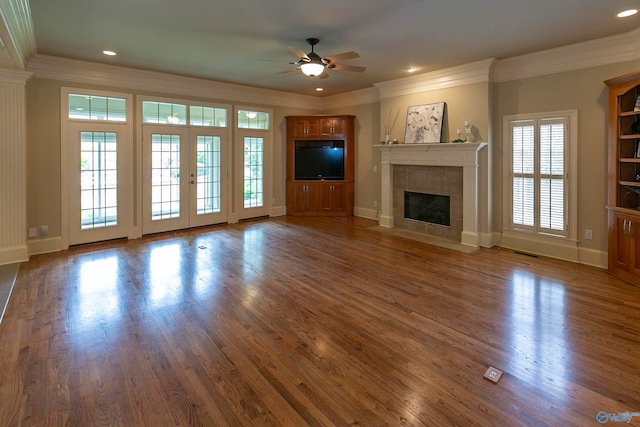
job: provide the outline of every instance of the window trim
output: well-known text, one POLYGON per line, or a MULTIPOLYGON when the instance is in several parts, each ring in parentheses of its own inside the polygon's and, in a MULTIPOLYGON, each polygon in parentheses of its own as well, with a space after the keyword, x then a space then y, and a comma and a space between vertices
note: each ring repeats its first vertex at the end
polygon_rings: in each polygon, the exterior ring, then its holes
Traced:
POLYGON ((525 236, 529 239, 544 242, 556 242, 563 240, 573 243, 577 242, 577 186, 578 176, 577 157, 578 137, 577 133, 578 125, 578 111, 574 109, 539 113, 507 115, 503 116, 503 144, 504 148, 503 165, 503 234, 507 233, 512 236, 525 236), (567 184, 565 202, 566 209, 565 216, 566 229, 564 233, 554 234, 537 230, 538 223, 535 229, 527 229, 523 227, 514 227, 512 220, 513 197, 512 174, 513 143, 511 137, 512 122, 532 120, 538 121, 553 118, 561 118, 566 122, 565 153, 565 180, 567 184))

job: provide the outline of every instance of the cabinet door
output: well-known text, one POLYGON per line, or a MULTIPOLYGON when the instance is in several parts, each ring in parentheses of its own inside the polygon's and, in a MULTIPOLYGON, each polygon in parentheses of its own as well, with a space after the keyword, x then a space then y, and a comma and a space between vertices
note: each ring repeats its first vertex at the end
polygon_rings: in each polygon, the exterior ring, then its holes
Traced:
POLYGON ((629 249, 628 251, 629 261, 628 267, 630 272, 640 278, 640 217, 630 216, 629 215, 627 229, 629 249))
POLYGON ((300 183, 296 183, 292 185, 293 187, 292 208, 294 212, 303 212, 307 209, 308 191, 308 185, 300 183))
POLYGON ((344 193, 345 191, 345 186, 341 183, 323 182, 318 190, 318 205, 321 210, 333 212, 344 212, 346 208, 346 202, 344 193))
POLYGON ((630 252, 629 238, 627 234, 629 217, 626 215, 615 212, 613 215, 614 222, 613 227, 610 232, 609 262, 614 263, 616 268, 623 270, 629 270, 630 252))
POLYGON ((323 202, 320 201, 320 187, 318 183, 310 182, 297 182, 292 184, 293 190, 292 206, 293 212, 300 212, 313 211, 319 209, 319 205, 323 202))
POLYGON ((323 136, 340 136, 344 135, 345 131, 345 120, 337 118, 338 119, 320 119, 320 131, 323 136))
POLYGON ((294 121, 294 137, 298 137, 300 138, 318 136, 320 133, 320 125, 319 120, 314 119, 308 120, 301 120, 303 119, 294 121))

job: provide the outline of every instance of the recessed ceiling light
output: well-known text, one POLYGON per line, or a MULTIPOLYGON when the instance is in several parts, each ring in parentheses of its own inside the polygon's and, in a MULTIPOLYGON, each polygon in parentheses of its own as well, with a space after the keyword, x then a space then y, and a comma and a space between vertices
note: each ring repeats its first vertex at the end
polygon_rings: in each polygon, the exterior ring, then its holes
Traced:
POLYGON ((110 56, 115 56, 116 54, 116 52, 109 50, 104 50, 101 52, 105 55, 110 56))
POLYGON ((409 67, 407 70, 407 72, 412 73, 416 71, 418 69, 414 67, 409 67))
POLYGON ((638 10, 636 9, 631 9, 620 12, 615 16, 619 17, 628 17, 634 15, 638 13, 638 10))
POLYGON ((315 90, 319 92, 322 92, 324 89, 321 87, 317 87, 315 90))

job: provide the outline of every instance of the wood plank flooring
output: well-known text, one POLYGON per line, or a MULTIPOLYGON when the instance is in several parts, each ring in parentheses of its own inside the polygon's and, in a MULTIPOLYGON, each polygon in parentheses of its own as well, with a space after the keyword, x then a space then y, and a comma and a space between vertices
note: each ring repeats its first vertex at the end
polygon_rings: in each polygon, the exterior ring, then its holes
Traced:
MULTIPOLYGON (((595 419, 640 411, 640 289, 625 283, 596 268, 518 254, 504 249, 483 249, 467 254, 371 230, 375 222, 359 218, 280 218, 161 234, 130 241, 116 241, 75 247, 59 253, 39 255, 22 264, 0 330, 0 426, 424 426, 599 425, 595 419), (506 372, 497 385, 482 377, 490 365, 506 372)), ((640 425, 639 415, 628 425, 640 425)))

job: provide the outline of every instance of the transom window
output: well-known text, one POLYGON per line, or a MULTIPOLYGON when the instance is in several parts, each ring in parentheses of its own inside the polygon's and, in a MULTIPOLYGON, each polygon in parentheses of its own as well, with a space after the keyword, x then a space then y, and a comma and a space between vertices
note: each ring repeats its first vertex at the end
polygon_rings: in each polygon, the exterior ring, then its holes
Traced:
POLYGON ((186 105, 163 102, 151 101, 142 101, 142 119, 143 123, 165 124, 182 125, 186 125, 187 121, 187 109, 186 105))
POLYGON ((72 119, 98 121, 109 121, 126 122, 126 99, 114 97, 89 95, 85 94, 68 94, 68 118, 72 119))
POLYGON ((157 124, 184 125, 216 127, 227 127, 227 109, 197 105, 189 105, 177 103, 154 101, 142 101, 142 123, 157 124))
POLYGON ((260 111, 253 111, 241 109, 238 110, 237 119, 238 122, 237 127, 241 129, 251 129, 268 130, 270 127, 270 120, 269 113, 260 111))
POLYGON ((227 127, 227 110, 223 108, 218 108, 199 106, 190 106, 189 110, 190 114, 190 124, 195 126, 227 127))

